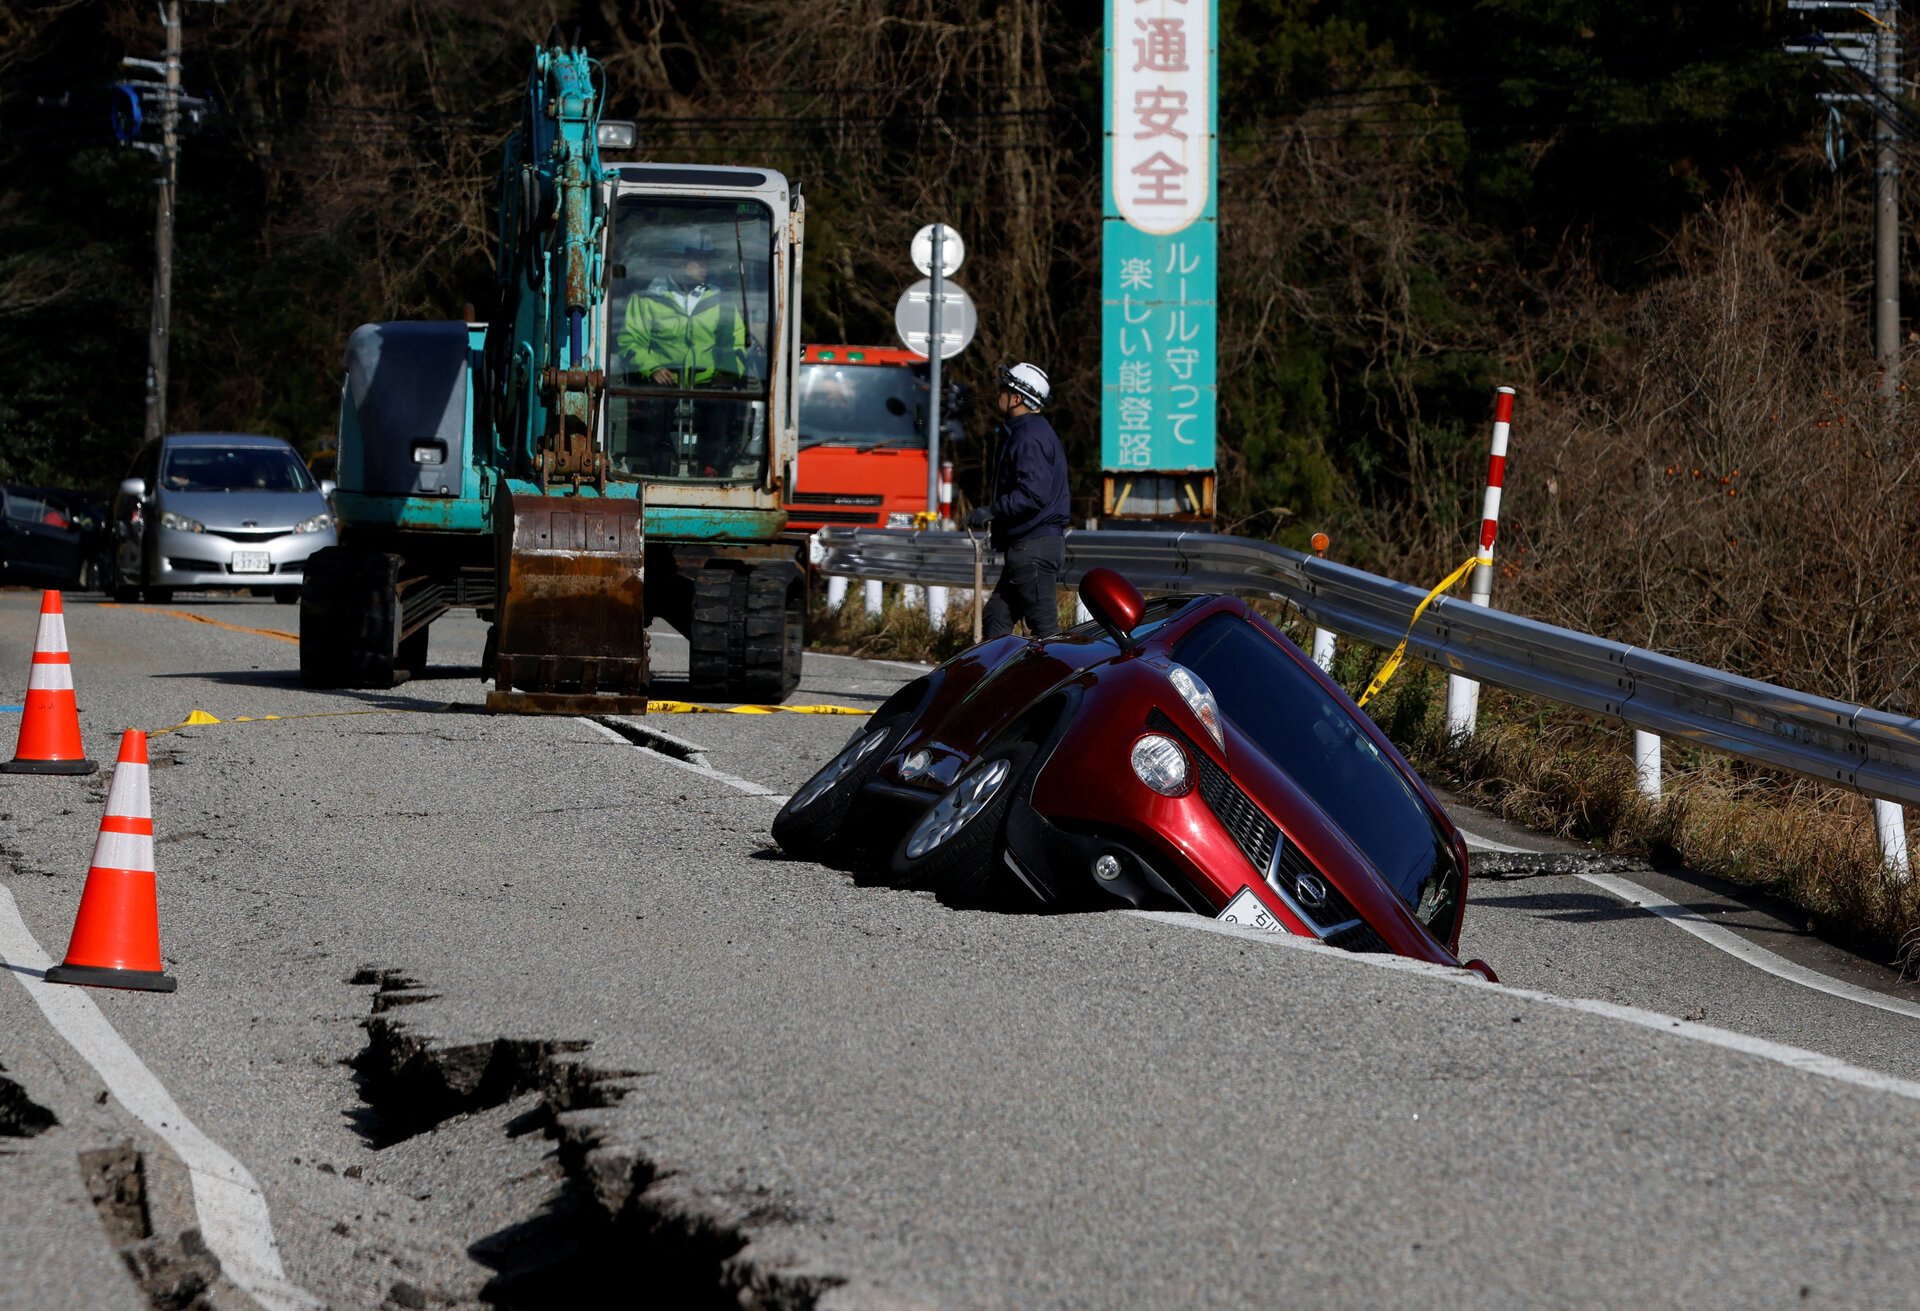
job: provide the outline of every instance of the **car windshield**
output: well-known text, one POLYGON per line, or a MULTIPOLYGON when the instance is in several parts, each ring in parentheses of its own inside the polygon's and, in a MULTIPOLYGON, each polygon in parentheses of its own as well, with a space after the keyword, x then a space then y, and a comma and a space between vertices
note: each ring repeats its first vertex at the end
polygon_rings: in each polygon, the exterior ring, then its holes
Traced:
POLYGON ((290 449, 258 446, 178 445, 167 447, 160 469, 160 485, 167 490, 187 492, 266 491, 301 492, 314 490, 316 485, 310 474, 290 449))
POLYGON ((1200 677, 1212 690, 1223 713, 1280 768, 1290 776, 1355 843, 1408 905, 1420 906, 1423 883, 1446 853, 1426 808, 1399 773, 1341 705, 1275 643, 1235 614, 1222 614, 1207 620, 1175 645, 1174 659, 1200 677))
POLYGON ((631 194, 616 199, 610 240, 608 448, 616 474, 653 480, 737 482, 757 479, 765 472, 773 313, 773 215, 760 200, 690 199, 631 194))
POLYGON ((799 409, 800 444, 804 447, 820 444, 917 447, 925 445, 924 418, 929 385, 929 365, 885 366, 821 362, 802 365, 800 372, 799 409))

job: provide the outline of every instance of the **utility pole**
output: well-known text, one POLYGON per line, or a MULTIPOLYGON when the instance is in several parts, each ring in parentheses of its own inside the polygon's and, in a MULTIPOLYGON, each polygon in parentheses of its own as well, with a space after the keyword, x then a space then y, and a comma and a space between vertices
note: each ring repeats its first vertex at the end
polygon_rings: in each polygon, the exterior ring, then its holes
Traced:
POLYGON ((166 44, 163 64, 162 127, 155 230, 155 259, 145 411, 145 439, 152 441, 164 435, 166 428, 174 203, 177 180, 182 38, 181 0, 166 0, 162 10, 166 44))
POLYGON ((1899 6, 1897 0, 1871 0, 1870 8, 1852 0, 1789 0, 1790 9, 1843 11, 1869 19, 1873 27, 1811 34, 1805 43, 1787 45, 1788 52, 1817 55, 1821 62, 1850 76, 1857 85, 1854 90, 1822 93, 1817 97, 1824 104, 1867 104, 1875 118, 1874 290, 1873 344, 1880 371, 1880 393, 1888 398, 1897 394, 1900 386, 1900 218, 1898 201, 1899 165, 1895 114, 1900 102, 1899 6))
POLYGON ((1898 205, 1899 163, 1891 110, 1900 95, 1899 72, 1898 4, 1892 0, 1878 0, 1874 17, 1880 29, 1876 34, 1876 154, 1875 257, 1875 348, 1881 368, 1880 392, 1891 397, 1899 391, 1900 338, 1899 306, 1900 219, 1898 205))

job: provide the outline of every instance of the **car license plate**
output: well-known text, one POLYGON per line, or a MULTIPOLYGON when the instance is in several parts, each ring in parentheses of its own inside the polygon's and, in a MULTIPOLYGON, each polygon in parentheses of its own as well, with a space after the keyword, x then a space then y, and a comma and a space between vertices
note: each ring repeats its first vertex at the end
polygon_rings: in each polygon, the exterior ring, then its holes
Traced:
POLYGON ((1258 898, 1250 887, 1244 887, 1216 917, 1219 921, 1263 930, 1275 933, 1285 933, 1284 927, 1258 898))
POLYGON ((270 553, 262 551, 237 551, 232 554, 231 571, 237 574, 243 573, 262 574, 270 572, 271 566, 270 553))

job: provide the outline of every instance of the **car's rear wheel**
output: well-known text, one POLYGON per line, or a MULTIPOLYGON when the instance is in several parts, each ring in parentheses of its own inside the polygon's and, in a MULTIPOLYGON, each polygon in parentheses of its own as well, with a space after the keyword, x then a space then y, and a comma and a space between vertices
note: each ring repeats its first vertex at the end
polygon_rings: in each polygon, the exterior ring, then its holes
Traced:
POLYGON ((826 858, 839 839, 859 792, 884 759, 908 719, 904 715, 883 723, 870 723, 784 804, 772 823, 772 835, 786 853, 805 859, 826 858))
POLYGON ((1021 738, 995 743, 982 752, 908 830, 895 850, 890 867, 895 879, 958 904, 976 904, 986 899, 998 880, 997 870, 1004 839, 1007 813, 1017 792, 1029 784, 1028 771, 1039 744, 1021 738))

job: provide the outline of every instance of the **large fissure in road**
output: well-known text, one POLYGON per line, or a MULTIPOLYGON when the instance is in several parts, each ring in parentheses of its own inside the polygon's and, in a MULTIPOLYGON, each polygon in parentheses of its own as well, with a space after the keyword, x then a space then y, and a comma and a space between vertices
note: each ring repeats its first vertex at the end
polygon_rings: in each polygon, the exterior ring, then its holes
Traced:
POLYGON ((354 1063, 368 1112, 361 1129, 378 1148, 432 1133, 457 1117, 487 1110, 532 1092, 536 1107, 513 1119, 509 1132, 541 1131, 553 1144, 564 1182, 541 1211, 472 1243, 468 1255, 494 1273, 479 1294, 486 1304, 507 1311, 627 1300, 699 1310, 810 1311, 823 1294, 845 1282, 837 1277, 768 1267, 755 1258, 744 1223, 689 1200, 674 1178, 646 1156, 605 1142, 596 1116, 625 1097, 638 1073, 594 1070, 582 1058, 588 1043, 499 1037, 489 1042, 441 1042, 408 1023, 408 1008, 435 997, 401 971, 365 966, 350 982, 377 985, 366 1027, 367 1044, 354 1063))

